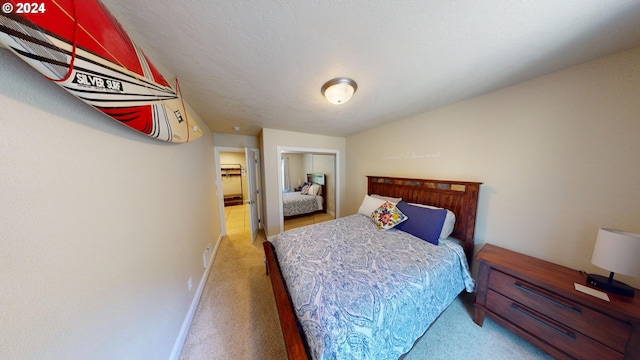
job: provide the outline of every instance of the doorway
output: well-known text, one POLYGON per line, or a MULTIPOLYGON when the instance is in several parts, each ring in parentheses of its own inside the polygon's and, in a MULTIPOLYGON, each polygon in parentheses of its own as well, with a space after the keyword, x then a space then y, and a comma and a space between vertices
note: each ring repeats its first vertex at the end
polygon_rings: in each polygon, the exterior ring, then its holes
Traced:
POLYGON ((259 165, 259 153, 258 149, 240 148, 215 147, 216 174, 218 193, 218 200, 220 211, 221 234, 224 236, 231 232, 249 232, 252 244, 260 226, 260 200, 258 196, 260 185, 258 176, 260 172, 259 165))

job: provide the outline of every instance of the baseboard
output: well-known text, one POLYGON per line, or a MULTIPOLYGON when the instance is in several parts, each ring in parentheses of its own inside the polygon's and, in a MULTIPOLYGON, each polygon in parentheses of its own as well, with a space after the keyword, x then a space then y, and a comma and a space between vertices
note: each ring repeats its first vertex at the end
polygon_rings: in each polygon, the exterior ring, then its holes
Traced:
POLYGON ((180 355, 190 327, 200 300, 215 258, 222 238, 221 234, 217 240, 206 268, 200 281, 197 289, 195 293, 190 307, 186 315, 170 356, 169 360, 178 360, 180 355))

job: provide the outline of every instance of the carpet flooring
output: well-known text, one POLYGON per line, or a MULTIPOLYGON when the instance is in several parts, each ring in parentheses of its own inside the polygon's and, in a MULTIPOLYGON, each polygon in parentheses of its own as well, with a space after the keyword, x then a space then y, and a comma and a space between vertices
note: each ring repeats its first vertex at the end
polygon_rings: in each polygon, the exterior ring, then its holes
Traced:
MULTIPOLYGON (((252 245, 248 233, 248 220, 244 205, 225 207, 227 235, 222 239, 210 274, 179 359, 184 360, 246 360, 282 360, 287 359, 269 277, 265 274, 264 257, 262 242, 266 240, 262 232, 252 245)), ((445 310, 422 338, 406 356, 405 360, 444 359, 525 359, 553 359, 544 352, 487 318, 483 327, 478 327, 472 320, 473 295, 463 293, 445 310)))

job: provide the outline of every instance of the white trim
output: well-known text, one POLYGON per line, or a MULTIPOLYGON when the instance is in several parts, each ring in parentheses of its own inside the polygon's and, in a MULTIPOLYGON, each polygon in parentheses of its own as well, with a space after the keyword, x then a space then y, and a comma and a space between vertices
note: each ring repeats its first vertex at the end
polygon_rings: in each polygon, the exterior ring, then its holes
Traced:
MULTIPOLYGON (((319 155, 335 155, 335 160, 334 164, 335 168, 335 191, 334 195, 335 199, 335 218, 339 218, 340 200, 340 184, 341 180, 340 167, 340 150, 336 149, 329 149, 307 148, 297 147, 277 146, 277 160, 282 157, 283 152, 290 152, 309 153, 319 155)), ((284 231, 284 213, 283 209, 282 186, 283 180, 281 171, 278 171, 278 181, 279 211, 280 233, 284 231)))
POLYGON ((186 315, 170 356, 169 360, 178 360, 185 342, 190 326, 192 322, 199 303, 216 255, 223 236, 221 234, 216 242, 207 266, 197 288, 196 293, 195 293, 190 307, 186 315))

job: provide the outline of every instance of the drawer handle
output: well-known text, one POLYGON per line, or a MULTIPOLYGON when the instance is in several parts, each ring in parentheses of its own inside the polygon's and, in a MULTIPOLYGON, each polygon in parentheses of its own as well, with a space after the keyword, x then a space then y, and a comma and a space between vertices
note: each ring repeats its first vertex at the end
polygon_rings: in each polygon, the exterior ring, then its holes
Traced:
POLYGON ((543 298, 560 306, 568 309, 579 314, 583 313, 582 312, 581 309, 575 307, 564 303, 562 302, 547 296, 527 287, 517 282, 516 281, 515 286, 521 290, 525 291, 543 298))
POLYGON ((576 341, 576 335, 570 332, 559 328, 539 317, 527 310, 521 307, 516 304, 512 304, 511 307, 515 310, 525 315, 558 332, 576 341))

